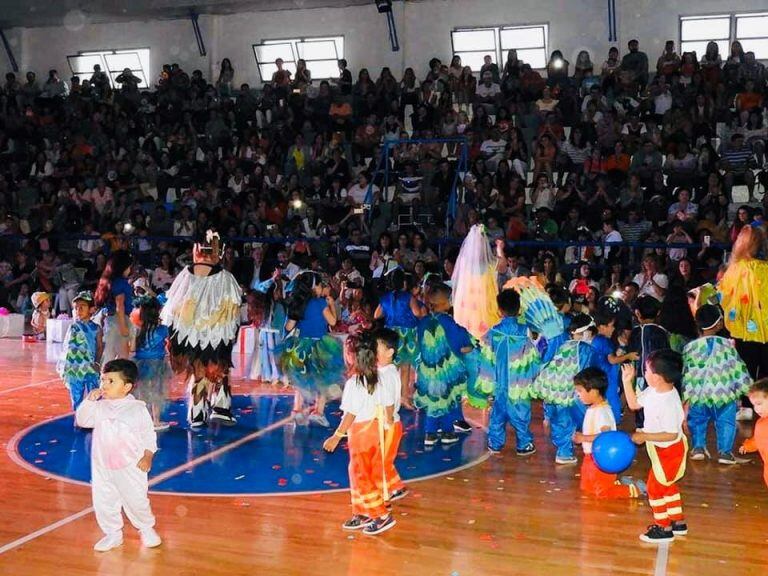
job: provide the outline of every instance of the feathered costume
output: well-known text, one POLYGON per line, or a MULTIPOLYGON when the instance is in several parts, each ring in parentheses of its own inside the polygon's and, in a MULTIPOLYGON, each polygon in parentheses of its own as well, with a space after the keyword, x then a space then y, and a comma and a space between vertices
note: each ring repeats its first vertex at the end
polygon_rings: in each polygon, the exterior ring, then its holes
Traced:
POLYGON ((689 343, 683 351, 684 368, 682 377, 683 399, 689 405, 687 418, 694 450, 706 450, 708 424, 713 421, 715 427, 718 451, 722 455, 732 451, 736 435, 736 416, 738 408, 738 399, 747 392, 752 383, 747 367, 739 355, 732 340, 717 336, 704 336, 689 343))
POLYGON ((345 366, 341 341, 328 333, 328 325, 323 316, 323 311, 327 305, 325 298, 312 298, 307 304, 303 318, 297 321, 295 329, 289 334, 278 348, 279 360, 279 367, 306 399, 312 399, 317 392, 331 398, 338 398, 341 394, 341 387, 339 383, 343 382, 345 366))
POLYGON ((435 433, 439 430, 446 432, 452 432, 453 421, 460 418, 461 399, 467 383, 468 373, 461 349, 472 346, 471 338, 467 330, 458 325, 451 316, 445 313, 432 313, 420 320, 417 330, 421 359, 417 371, 416 392, 414 398, 415 404, 426 411, 427 422, 425 427, 426 433, 435 433))
POLYGON ((533 437, 530 431, 531 409, 530 401, 532 383, 540 367, 540 356, 529 336, 527 327, 520 324, 516 317, 508 317, 503 319, 486 333, 485 340, 491 353, 495 379, 494 403, 491 409, 488 437, 489 446, 494 450, 500 450, 506 442, 506 427, 508 422, 515 429, 517 449, 521 451, 533 443, 533 437))
POLYGON ((452 275, 452 288, 453 316, 456 323, 465 328, 476 338, 481 339, 491 327, 497 324, 500 319, 497 302, 498 287, 496 271, 497 259, 491 248, 483 225, 473 225, 463 242, 452 275))
POLYGON ((504 285, 504 289, 513 289, 520 295, 520 310, 518 321, 543 338, 542 363, 547 363, 553 358, 559 348, 567 339, 563 317, 557 309, 547 293, 535 277, 519 277, 511 279, 504 285))
POLYGON ((268 313, 262 315, 254 324, 258 326, 258 333, 255 347, 253 351, 249 373, 249 380, 260 380, 275 383, 283 378, 276 353, 284 338, 284 330, 287 317, 285 306, 282 301, 273 299, 273 293, 271 289, 275 283, 274 279, 269 279, 256 286, 255 290, 261 294, 265 300, 268 313))
POLYGON ((691 405, 698 404, 706 406, 718 407, 735 401, 747 392, 752 383, 746 366, 736 350, 732 340, 717 336, 705 336, 692 341, 686 345, 683 351, 684 370, 682 379, 683 393, 683 400, 691 405))
POLYGON ((69 326, 64 341, 64 357, 58 362, 57 370, 70 394, 73 408, 75 411, 90 391, 99 387, 99 372, 96 366, 97 360, 97 341, 100 328, 92 321, 84 322, 78 319, 69 326))
POLYGON ((573 458, 573 443, 572 438, 575 431, 582 428, 586 408, 579 400, 576 394, 573 379, 578 372, 594 364, 594 357, 592 348, 588 343, 577 340, 568 340, 561 345, 551 361, 542 368, 533 385, 534 395, 544 401, 545 411, 549 418, 551 439, 557 450, 557 458, 564 459, 573 458))
MULTIPOLYGON (((170 328, 169 349, 171 365, 174 371, 191 376, 189 418, 191 425, 199 426, 205 423, 209 417, 225 424, 234 424, 235 420, 231 413, 231 395, 228 380, 232 351, 239 330, 242 292, 234 276, 219 266, 205 263, 197 261, 178 275, 167 292, 167 301, 161 312, 161 322, 170 328), (196 266, 208 268, 208 274, 204 276, 193 273, 196 266)), ((219 249, 216 242, 213 249, 219 249)), ((209 233, 208 242, 212 239, 209 233)))

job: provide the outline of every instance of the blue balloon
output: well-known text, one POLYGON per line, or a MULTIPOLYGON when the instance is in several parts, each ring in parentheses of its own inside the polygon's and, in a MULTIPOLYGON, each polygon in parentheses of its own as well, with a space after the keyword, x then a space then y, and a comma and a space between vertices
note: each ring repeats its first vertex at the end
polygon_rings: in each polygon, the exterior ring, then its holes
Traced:
POLYGON ((618 474, 630 467, 637 451, 636 445, 632 442, 631 438, 626 432, 620 431, 607 431, 599 434, 593 442, 592 451, 593 458, 598 468, 604 472, 611 474, 618 474))

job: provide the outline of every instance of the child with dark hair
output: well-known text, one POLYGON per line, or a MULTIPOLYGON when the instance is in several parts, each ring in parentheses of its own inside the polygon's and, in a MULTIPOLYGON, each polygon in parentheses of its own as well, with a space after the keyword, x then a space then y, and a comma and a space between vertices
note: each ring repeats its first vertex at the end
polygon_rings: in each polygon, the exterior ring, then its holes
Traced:
POLYGON ((459 441, 456 431, 471 431, 463 416, 461 404, 462 395, 467 384, 469 375, 464 360, 464 355, 472 351, 473 347, 471 336, 466 329, 458 325, 449 312, 451 308, 451 288, 443 283, 439 283, 430 287, 427 294, 429 314, 420 320, 417 329, 417 342, 422 355, 417 371, 416 391, 414 399, 416 406, 422 408, 426 414, 424 446, 433 446, 439 439, 442 444, 451 444, 459 441))
POLYGON ((637 351, 619 355, 615 339, 615 325, 619 310, 618 303, 612 298, 602 300, 594 319, 598 334, 592 340, 592 344, 596 366, 606 374, 608 385, 605 394, 616 422, 620 422, 622 406, 619 393, 620 381, 619 367, 622 363, 636 361, 639 357, 637 351))
POLYGON ((249 379, 267 381, 276 387, 284 377, 279 367, 276 351, 282 343, 287 316, 284 298, 285 284, 281 269, 277 269, 271 278, 254 286, 254 290, 249 296, 258 307, 258 314, 253 319, 254 324, 258 326, 258 335, 253 352, 249 374, 249 379))
POLYGON ((764 473, 763 477, 767 487, 768 485, 768 378, 763 378, 754 383, 751 387, 748 395, 753 407, 759 418, 755 424, 754 430, 752 438, 746 439, 738 451, 743 454, 759 452, 764 462, 764 473))
POLYGON ((92 495, 97 523, 105 535, 94 547, 95 551, 104 552, 123 545, 123 509, 132 525, 139 530, 144 547, 155 547, 161 545, 161 539, 154 529, 155 521, 148 497, 148 473, 158 446, 151 418, 144 402, 135 399, 131 393, 138 376, 138 370, 133 361, 122 359, 107 361, 102 370, 100 388, 91 391, 75 412, 76 425, 85 428, 93 428, 91 451, 92 495))
POLYGON ((707 431, 710 422, 714 423, 717 438, 718 462, 722 464, 744 463, 733 455, 732 449, 736 436, 736 418, 739 398, 746 394, 752 382, 746 366, 736 350, 733 340, 718 335, 725 324, 719 305, 705 304, 696 311, 696 319, 701 337, 687 344, 683 351, 684 370, 682 379, 683 399, 687 407, 687 418, 692 440, 691 460, 703 460, 710 457, 706 447, 707 431))
POLYGON ((70 394, 73 410, 77 409, 87 395, 99 386, 99 363, 103 349, 102 329, 91 320, 94 310, 94 302, 93 295, 88 291, 84 291, 77 294, 72 303, 75 319, 68 329, 64 341, 64 355, 57 368, 70 394))
POLYGON ((396 356, 403 388, 402 393, 403 403, 407 408, 412 409, 411 373, 411 367, 416 365, 419 357, 419 350, 416 340, 416 327, 423 312, 413 292, 413 283, 412 276, 406 273, 400 268, 395 268, 385 275, 387 291, 381 298, 380 302, 374 313, 374 319, 383 319, 385 327, 394 330, 399 337, 399 346, 396 356))
MULTIPOLYGON (((638 357, 636 361, 636 369, 637 381, 635 385, 638 392, 646 389, 645 372, 648 357, 654 352, 660 350, 670 349, 668 332, 661 326, 657 322, 661 307, 661 303, 654 296, 643 295, 637 298, 634 308, 636 320, 640 323, 632 330, 627 348, 626 353, 635 353, 638 357)), ((636 423, 638 427, 642 427, 643 411, 636 413, 636 423)), ((680 385, 678 380, 675 385, 680 385)))
POLYGON ((574 442, 581 442, 584 453, 584 457, 581 468, 580 489, 597 498, 604 499, 638 498, 645 494, 646 486, 644 482, 626 477, 619 481, 615 475, 606 473, 599 469, 595 463, 592 454, 592 444, 599 434, 608 431, 616 430, 616 422, 613 415, 613 411, 606 398, 609 382, 605 373, 600 368, 588 367, 576 374, 573 379, 576 392, 580 400, 587 408, 582 427, 582 432, 576 432, 573 437, 574 442))
POLYGON ((508 423, 514 428, 516 437, 516 452, 518 456, 529 456, 536 452, 530 427, 531 417, 531 392, 532 384, 540 366, 540 356, 525 324, 519 321, 521 302, 519 293, 512 289, 504 289, 497 296, 498 308, 503 317, 499 323, 489 330, 484 339, 490 349, 495 374, 494 401, 491 409, 488 433, 488 448, 491 453, 499 453, 506 442, 506 428, 508 423))
POLYGON ((298 423, 304 423, 303 403, 305 399, 315 403, 308 420, 326 428, 330 425, 325 415, 325 405, 328 397, 339 398, 339 383, 343 378, 344 362, 341 343, 329 334, 329 328, 337 323, 336 303, 331 294, 330 287, 320 274, 313 272, 302 272, 294 280, 287 301, 288 320, 286 326, 287 337, 280 348, 280 367, 296 389, 294 415, 298 423))
POLYGON ((577 463, 574 455, 573 436, 575 431, 581 428, 586 408, 577 397, 573 385, 573 379, 576 374, 594 363, 594 355, 591 345, 585 339, 593 326, 592 318, 584 314, 577 314, 573 318, 569 328, 570 339, 562 344, 552 360, 543 367, 535 380, 533 387, 535 396, 543 400, 545 412, 549 417, 550 438, 556 449, 555 462, 562 465, 577 463))
POLYGON ((390 496, 387 481, 383 441, 385 430, 393 426, 394 401, 386 392, 379 377, 377 340, 366 333, 356 339, 354 375, 345 383, 340 407, 344 415, 335 433, 324 442, 323 447, 327 452, 334 452, 341 439, 348 435, 350 488, 353 516, 342 525, 345 530, 362 530, 365 535, 376 535, 391 528, 397 523, 385 505, 390 496))
POLYGON ((167 346, 169 334, 167 326, 162 325, 160 321, 161 304, 155 297, 144 296, 134 301, 138 306, 130 317, 138 330, 131 346, 139 373, 136 389, 136 397, 146 403, 152 415, 153 423, 156 431, 169 429, 169 424, 160 420, 164 408, 169 386, 173 377, 173 372, 167 358, 167 346))
POLYGON ((672 541, 676 535, 685 535, 689 531, 683 515, 681 494, 676 484, 685 473, 688 444, 683 429, 685 414, 677 388, 683 373, 683 361, 680 354, 668 349, 653 351, 645 361, 644 376, 647 387, 637 394, 635 390, 636 370, 633 364, 622 364, 622 381, 628 407, 632 410, 644 410, 645 416, 643 428, 632 435, 633 443, 645 444, 651 463, 647 484, 648 497, 655 521, 639 539, 651 543, 660 543, 672 541))

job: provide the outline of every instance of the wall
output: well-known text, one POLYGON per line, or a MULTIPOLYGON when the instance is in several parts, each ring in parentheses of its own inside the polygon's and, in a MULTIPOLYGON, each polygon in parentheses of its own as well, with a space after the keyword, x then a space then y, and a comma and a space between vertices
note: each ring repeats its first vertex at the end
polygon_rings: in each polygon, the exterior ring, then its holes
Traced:
POLYGON ((607 39, 607 9, 605 0, 556 1, 472 0, 411 0, 395 3, 394 8, 401 48, 399 53, 391 53, 385 17, 377 13, 372 4, 341 9, 299 9, 287 11, 241 13, 236 15, 200 16, 200 23, 208 53, 206 57, 199 56, 189 20, 139 22, 9 30, 9 37, 17 38, 16 56, 23 70, 34 69, 44 78, 46 69, 54 67, 64 74, 70 73, 65 57, 80 51, 109 48, 151 47, 152 75, 156 77, 163 62, 178 62, 187 70, 198 68, 215 78, 221 58, 230 57, 236 70, 236 82, 248 82, 255 86, 260 80, 251 45, 265 39, 326 35, 345 35, 345 56, 354 74, 363 66, 368 67, 376 77, 382 66, 389 66, 397 77, 405 66, 413 66, 419 75, 425 74, 429 57, 436 56, 448 61, 451 55, 450 31, 455 27, 537 23, 550 23, 549 50, 559 48, 572 63, 578 50, 587 49, 597 66, 603 61, 611 44, 618 44, 623 52, 629 38, 637 37, 654 62, 666 39, 678 39, 678 15, 742 11, 767 10, 765 0, 690 0, 686 2, 667 0, 616 0, 619 42, 610 44, 607 39))

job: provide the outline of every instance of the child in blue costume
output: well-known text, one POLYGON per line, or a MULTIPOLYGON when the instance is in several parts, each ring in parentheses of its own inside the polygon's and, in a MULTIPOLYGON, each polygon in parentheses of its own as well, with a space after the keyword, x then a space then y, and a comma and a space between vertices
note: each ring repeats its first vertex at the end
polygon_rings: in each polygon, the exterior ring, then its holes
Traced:
POLYGON ((573 385, 573 379, 581 370, 594 364, 593 350, 590 344, 582 340, 588 331, 593 326, 591 317, 584 314, 577 314, 573 318, 569 328, 571 339, 562 344, 552 360, 542 368, 534 383, 534 395, 543 400, 550 419, 550 437, 556 449, 555 463, 560 464, 575 464, 577 461, 574 455, 573 436, 576 431, 581 429, 586 411, 586 406, 579 400, 573 385))
POLYGON ((503 316, 502 320, 487 332, 484 338, 492 353, 495 375, 494 401, 491 409, 488 436, 488 450, 493 453, 498 453, 505 444, 507 423, 511 424, 516 434, 516 452, 518 456, 530 456, 536 451, 530 429, 531 415, 531 386, 540 366, 540 357, 535 345, 530 338, 527 327, 519 322, 517 317, 520 312, 520 296, 514 289, 505 289, 497 297, 498 307, 503 316))
POLYGON ((622 363, 636 361, 639 357, 636 351, 621 355, 617 353, 618 346, 614 340, 615 327, 617 316, 620 312, 619 305, 612 297, 601 300, 594 318, 598 333, 592 340, 592 344, 596 367, 601 369, 606 375, 608 382, 605 397, 611 408, 615 420, 618 424, 621 420, 622 407, 619 390, 621 382, 620 367, 622 363))
POLYGON ((259 331, 252 357, 249 379, 267 381, 275 387, 284 377, 279 367, 276 351, 281 345, 285 335, 284 331, 287 318, 287 314, 283 300, 285 279, 281 269, 277 269, 272 278, 258 284, 254 288, 257 295, 263 299, 262 313, 258 327, 259 331))
POLYGON ((402 386, 402 405, 412 410, 411 373, 411 367, 417 365, 419 357, 419 349, 417 344, 416 329, 420 317, 423 313, 417 300, 411 291, 412 287, 410 282, 411 276, 407 274, 400 268, 395 268, 386 274, 387 292, 381 297, 379 305, 375 311, 374 316, 376 320, 383 318, 385 327, 393 330, 399 335, 399 344, 395 357, 397 363, 399 367, 402 386))
POLYGON ((134 390, 135 397, 145 402, 152 416, 154 428, 158 431, 169 429, 169 423, 161 421, 161 417, 168 393, 168 389, 173 377, 173 372, 167 357, 168 327, 161 324, 160 317, 161 305, 155 297, 142 296, 133 303, 138 306, 134 311, 131 318, 138 331, 132 345, 134 360, 138 369, 138 378, 134 390))
POLYGON ((304 423, 303 403, 305 399, 314 401, 314 406, 308 420, 325 428, 330 425, 324 413, 327 398, 340 398, 344 369, 342 346, 339 340, 329 335, 329 326, 335 326, 337 319, 335 301, 330 293, 330 288, 316 272, 301 272, 292 283, 292 289, 287 302, 288 320, 286 324, 287 336, 279 349, 281 370, 289 378, 296 389, 294 401, 294 417, 298 423, 304 423))
POLYGON ((94 297, 90 291, 82 291, 75 297, 72 304, 76 320, 70 325, 64 340, 64 355, 57 368, 60 375, 69 391, 73 409, 76 410, 90 391, 99 388, 100 370, 99 363, 103 350, 103 343, 102 332, 99 326, 91 320, 94 310, 94 297))
POLYGON ((416 406, 426 411, 425 434, 425 446, 431 446, 437 443, 440 431, 439 441, 444 444, 451 444, 459 441, 455 431, 457 427, 464 431, 466 425, 462 413, 461 400, 467 384, 468 375, 463 356, 473 349, 471 336, 467 330, 457 324, 449 313, 451 289, 441 282, 431 287, 428 296, 428 304, 429 314, 419 322, 417 329, 417 340, 421 354, 421 360, 418 366, 415 399, 416 406))

